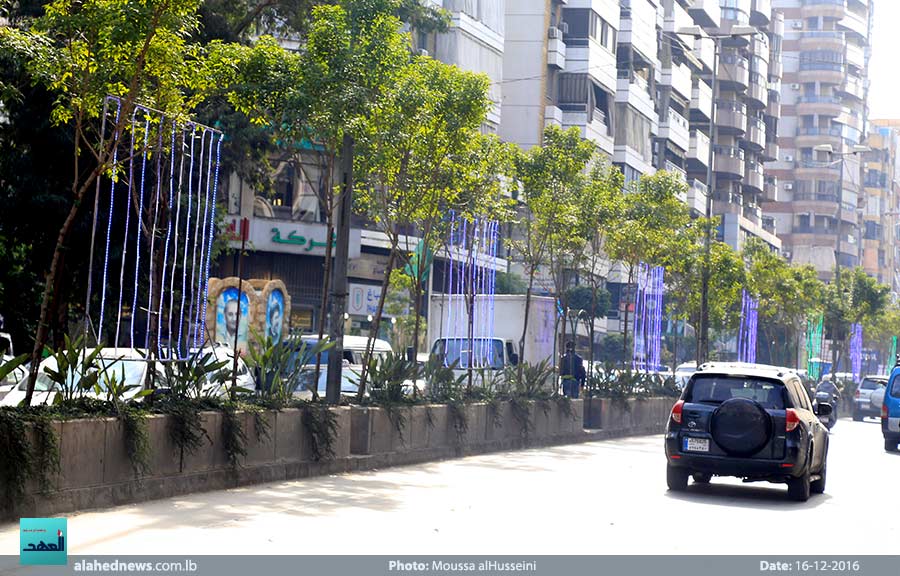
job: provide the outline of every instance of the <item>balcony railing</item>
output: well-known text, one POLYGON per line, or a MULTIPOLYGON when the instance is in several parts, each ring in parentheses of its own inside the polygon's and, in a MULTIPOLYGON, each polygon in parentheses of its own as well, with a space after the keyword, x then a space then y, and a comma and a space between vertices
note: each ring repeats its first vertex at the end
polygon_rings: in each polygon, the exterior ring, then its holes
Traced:
POLYGON ((841 128, 837 127, 820 128, 818 127, 802 127, 798 129, 798 135, 803 136, 829 136, 840 137, 842 133, 841 128))

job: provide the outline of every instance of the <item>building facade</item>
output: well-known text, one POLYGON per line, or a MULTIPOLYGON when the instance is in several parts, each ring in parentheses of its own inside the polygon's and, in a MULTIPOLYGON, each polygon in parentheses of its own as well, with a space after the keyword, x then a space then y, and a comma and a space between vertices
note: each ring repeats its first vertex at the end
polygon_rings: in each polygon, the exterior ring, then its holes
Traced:
POLYGON ((778 135, 780 155, 766 167, 779 183, 773 195, 767 195, 764 210, 775 217, 777 231, 783 242, 785 253, 793 262, 814 265, 822 279, 831 280, 837 262, 843 267, 854 267, 862 263, 865 224, 858 211, 865 206, 864 159, 853 151, 853 146, 863 144, 867 130, 867 107, 869 44, 872 26, 873 0, 774 0, 775 9, 784 16, 785 32, 783 51, 784 64, 782 112, 778 135), (830 146, 833 153, 815 149, 830 146))
POLYGON ((865 169, 863 182, 864 200, 861 211, 862 227, 862 247, 861 264, 868 275, 891 287, 895 299, 900 295, 900 227, 897 223, 897 218, 900 213, 900 138, 900 120, 871 120, 870 131, 866 144, 871 150, 864 155, 865 169))

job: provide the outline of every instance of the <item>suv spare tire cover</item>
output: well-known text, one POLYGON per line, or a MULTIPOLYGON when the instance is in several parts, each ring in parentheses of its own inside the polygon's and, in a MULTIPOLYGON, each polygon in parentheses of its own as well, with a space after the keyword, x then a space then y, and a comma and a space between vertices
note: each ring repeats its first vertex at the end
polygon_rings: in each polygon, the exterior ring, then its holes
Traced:
POLYGON ((712 415, 711 428, 712 437, 717 444, 729 454, 737 456, 749 456, 755 454, 767 444, 772 432, 772 420, 764 408, 758 403, 752 400, 744 398, 733 398, 720 405, 712 415))

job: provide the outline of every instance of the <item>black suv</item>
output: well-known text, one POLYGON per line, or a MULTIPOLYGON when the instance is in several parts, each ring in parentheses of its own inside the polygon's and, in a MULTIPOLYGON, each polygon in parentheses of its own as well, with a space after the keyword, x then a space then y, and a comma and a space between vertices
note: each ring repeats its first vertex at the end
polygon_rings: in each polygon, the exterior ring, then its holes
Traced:
POLYGON ((828 441, 828 431, 817 417, 830 415, 831 405, 824 404, 814 406, 798 375, 787 369, 763 365, 710 363, 701 366, 691 378, 672 410, 666 431, 667 481, 669 490, 684 491, 691 475, 695 483, 708 483, 712 476, 734 476, 750 481, 786 482, 791 499, 805 502, 812 493, 823 493, 825 488, 828 441))

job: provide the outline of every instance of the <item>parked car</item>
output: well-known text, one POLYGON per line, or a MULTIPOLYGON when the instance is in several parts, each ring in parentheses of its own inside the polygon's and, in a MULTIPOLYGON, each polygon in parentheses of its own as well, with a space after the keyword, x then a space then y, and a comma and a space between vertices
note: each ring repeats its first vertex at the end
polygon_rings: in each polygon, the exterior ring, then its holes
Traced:
MULTIPOLYGON (((94 369, 102 370, 107 377, 102 376, 97 380, 101 390, 100 397, 105 397, 106 390, 105 385, 113 376, 120 383, 134 387, 123 396, 126 400, 134 398, 144 387, 149 363, 146 359, 146 352, 135 348, 103 348, 97 356, 94 369)), ((31 405, 52 404, 55 397, 60 391, 58 384, 51 379, 46 371, 58 369, 56 358, 51 356, 44 359, 40 364, 31 405)), ((24 401, 27 390, 27 379, 25 379, 6 394, 0 401, 1 406, 17 406, 24 401)), ((69 375, 70 384, 75 387, 84 375, 75 373, 69 375)), ((78 391, 78 395, 99 396, 94 390, 78 391)), ((85 349, 85 355, 91 354, 94 349, 85 349)), ((162 378, 162 372, 157 366, 158 376, 162 378)))
MULTIPOLYGON (((28 369, 27 364, 18 366, 9 373, 2 379, 0 379, 0 401, 17 385, 26 379, 28 374, 28 369)), ((2 355, 2 360, 0 360, 0 366, 11 361, 15 358, 10 355, 2 355)))
MULTIPOLYGON (((224 361, 228 363, 210 378, 205 390, 214 395, 222 395, 226 394, 233 381, 232 375, 234 356, 233 349, 227 346, 218 345, 214 347, 200 349, 199 354, 201 358, 210 355, 210 362, 215 363, 224 361)), ((242 357, 237 355, 236 385, 241 389, 252 391, 256 390, 256 383, 254 378, 242 357)))
MULTIPOLYGON (((341 395, 356 395, 358 391, 358 381, 361 376, 364 357, 368 338, 361 336, 344 336, 341 377, 341 395)), ((304 400, 312 397, 311 389, 315 378, 315 369, 316 357, 307 358, 307 368, 302 371, 301 380, 293 395, 304 400)), ((326 390, 330 349, 322 352, 319 376, 317 384, 317 392, 318 396, 325 396, 326 390)), ((383 357, 392 352, 390 344, 386 340, 375 339, 373 345, 373 358, 377 359, 383 357)), ((319 340, 314 336, 303 336, 301 340, 310 348, 316 345, 319 340)))
POLYGON ((889 378, 885 376, 866 376, 860 383, 856 390, 852 410, 852 416, 854 421, 862 421, 866 416, 879 418, 881 411, 881 404, 874 401, 877 397, 873 397, 876 391, 882 390, 881 399, 883 399, 883 390, 886 386, 889 378))
POLYGON ((733 476, 749 481, 766 481, 787 484, 790 499, 807 501, 811 493, 821 493, 825 490, 828 444, 828 433, 818 416, 827 416, 831 409, 830 405, 822 404, 815 408, 797 373, 777 367, 753 364, 708 363, 699 367, 689 380, 681 396, 672 409, 665 436, 665 451, 667 458, 667 484, 671 491, 684 491, 691 476, 695 483, 708 483, 713 476, 733 476))
POLYGON ((889 383, 884 394, 881 412, 881 419, 885 450, 891 452, 897 452, 900 441, 900 366, 894 368, 891 374, 889 383))
POLYGON ((677 366, 674 373, 676 384, 679 388, 683 389, 686 385, 691 375, 695 373, 697 369, 696 362, 687 362, 677 366))

